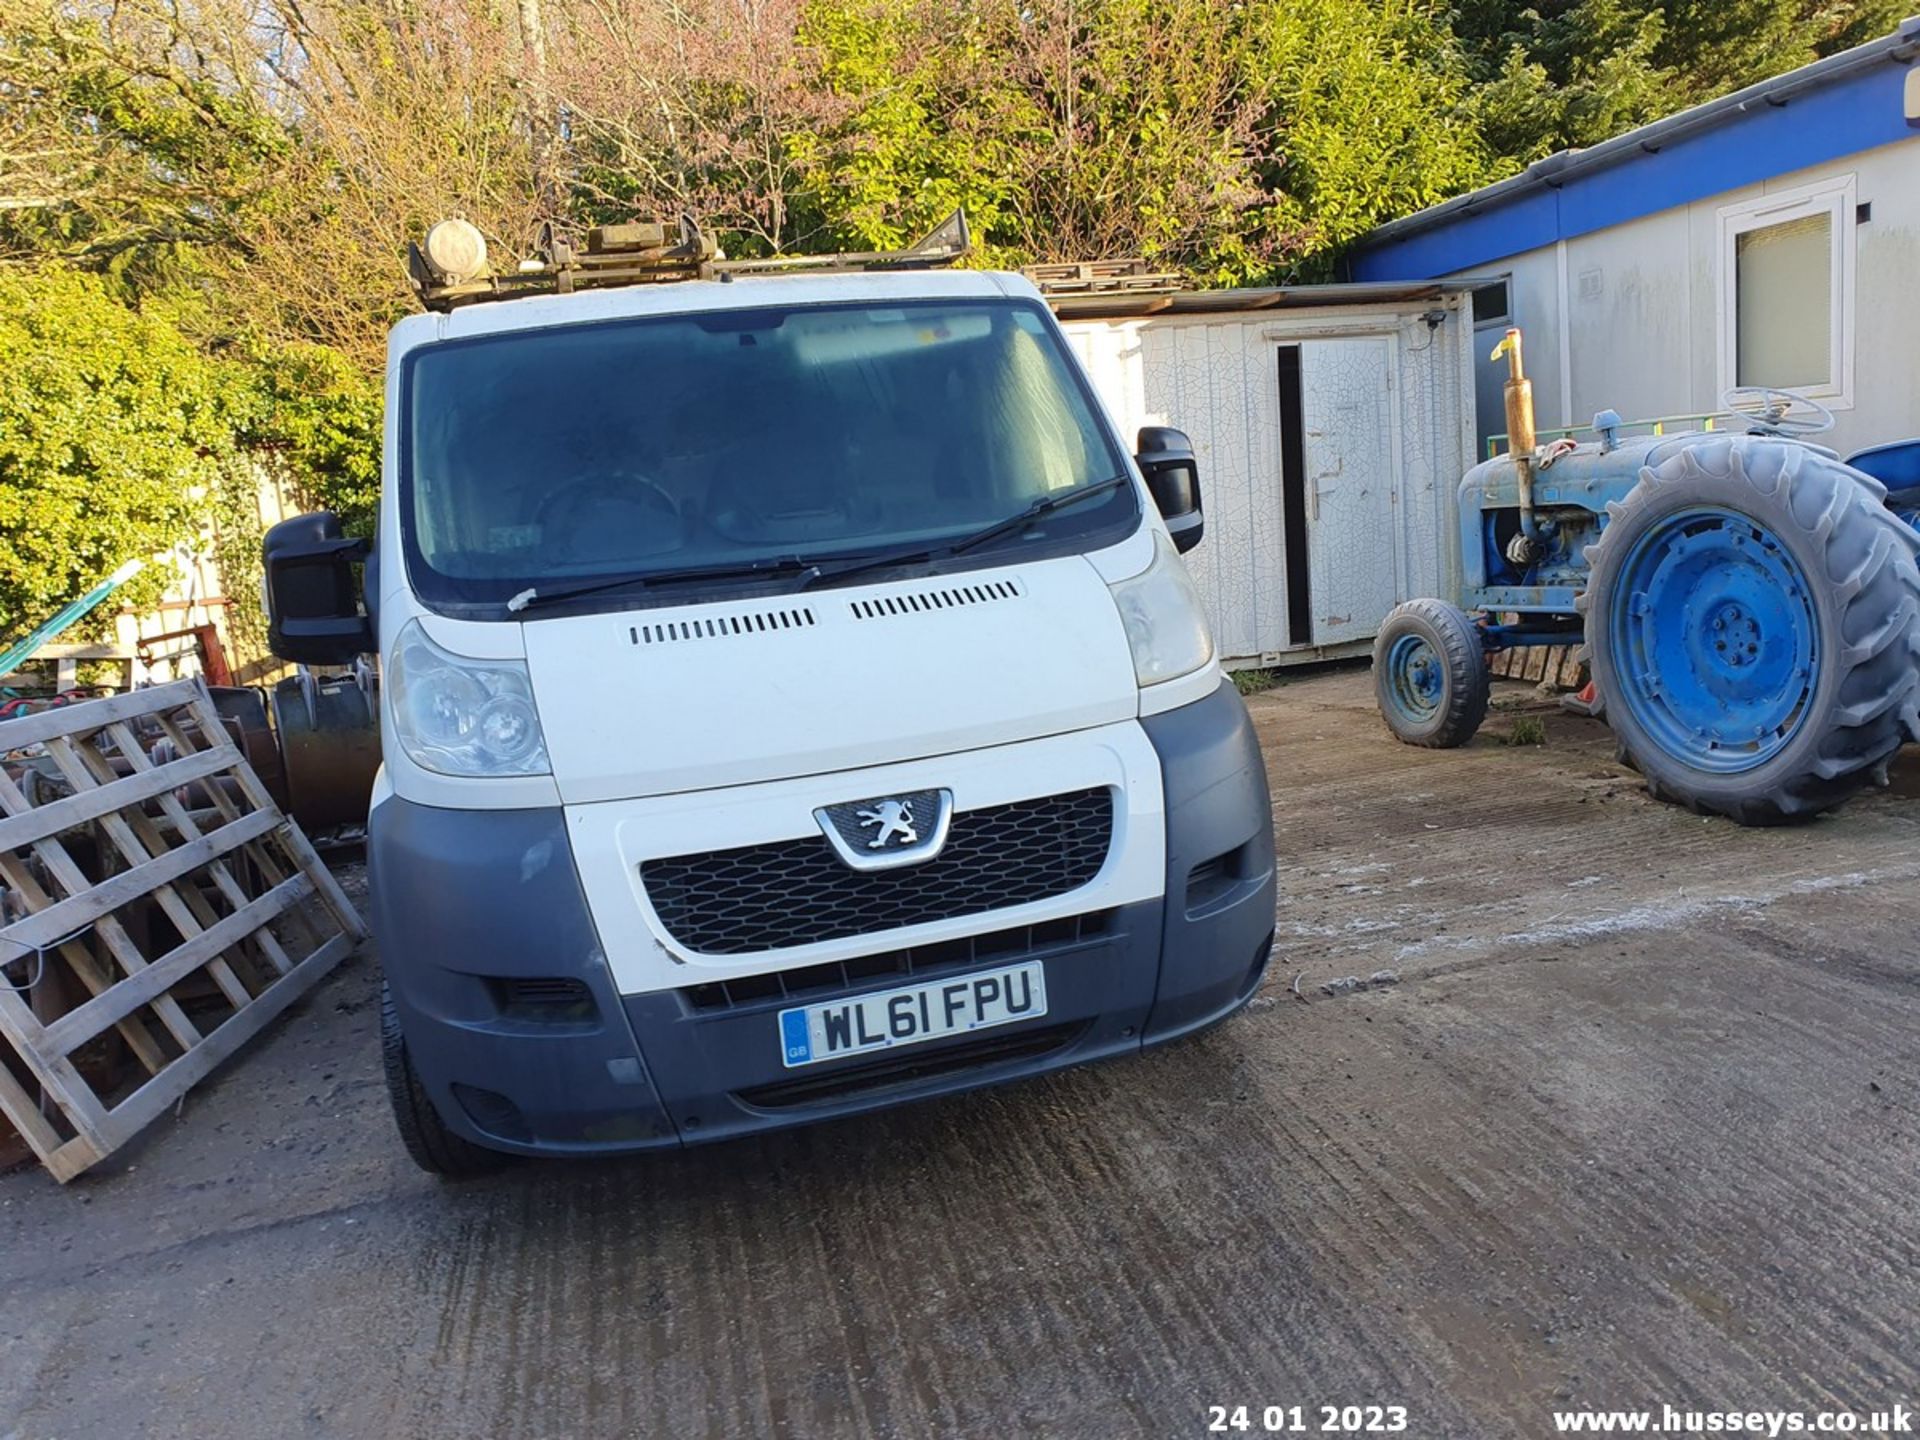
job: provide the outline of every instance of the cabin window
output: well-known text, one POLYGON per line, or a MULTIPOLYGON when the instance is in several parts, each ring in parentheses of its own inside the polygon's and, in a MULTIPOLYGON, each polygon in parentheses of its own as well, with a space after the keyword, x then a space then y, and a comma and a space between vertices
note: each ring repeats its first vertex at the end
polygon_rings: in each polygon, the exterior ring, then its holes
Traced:
POLYGON ((1476 326, 1487 323, 1508 321, 1510 314, 1508 281, 1503 279, 1497 282, 1475 288, 1472 293, 1472 314, 1476 326))
POLYGON ((1848 178, 1766 196, 1719 210, 1719 370, 1721 387, 1760 385, 1800 392, 1833 407, 1851 404, 1854 179, 1848 178))

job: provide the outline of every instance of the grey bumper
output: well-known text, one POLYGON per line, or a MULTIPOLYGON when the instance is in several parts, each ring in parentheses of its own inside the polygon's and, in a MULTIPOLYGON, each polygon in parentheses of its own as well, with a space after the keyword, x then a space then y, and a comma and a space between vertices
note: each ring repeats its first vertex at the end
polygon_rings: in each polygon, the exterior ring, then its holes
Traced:
MULTIPOLYGON (((1046 965, 1047 1016, 964 1041, 926 1043, 879 1058, 857 1057, 789 1072, 781 1065, 777 1013, 799 997, 717 1004, 693 989, 622 998, 615 991, 558 811, 441 811, 390 797, 372 813, 369 835, 372 922, 414 1066, 449 1126, 481 1145, 528 1154, 578 1154, 655 1148, 787 1126, 1034 1075, 1190 1034, 1235 1012, 1256 989, 1271 946, 1274 918, 1273 842, 1264 766, 1243 706, 1229 684, 1208 699, 1142 722, 1161 757, 1167 802, 1169 871, 1165 901, 1132 905, 1070 923, 1000 930, 927 970, 914 955, 912 979, 953 977, 1030 958, 1046 965)), ((806 1002, 880 991, 904 983, 897 973, 808 991, 806 1002)))
POLYGON ((1276 877, 1270 794, 1262 754, 1246 709, 1232 684, 1224 681, 1210 698, 1141 721, 1161 760, 1168 823, 1164 937, 1158 987, 1144 1040, 1157 1044, 1203 1029, 1237 1010, 1256 990, 1268 960, 1275 927, 1276 877))

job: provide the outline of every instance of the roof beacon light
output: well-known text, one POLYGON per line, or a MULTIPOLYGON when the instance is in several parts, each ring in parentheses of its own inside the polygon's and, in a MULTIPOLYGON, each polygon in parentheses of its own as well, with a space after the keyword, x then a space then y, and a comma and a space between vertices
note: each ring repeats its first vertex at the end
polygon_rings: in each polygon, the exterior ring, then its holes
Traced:
POLYGON ((426 260, 442 284, 461 285, 471 282, 487 274, 487 247, 483 236, 476 226, 462 219, 445 219, 434 224, 427 232, 423 247, 426 260))

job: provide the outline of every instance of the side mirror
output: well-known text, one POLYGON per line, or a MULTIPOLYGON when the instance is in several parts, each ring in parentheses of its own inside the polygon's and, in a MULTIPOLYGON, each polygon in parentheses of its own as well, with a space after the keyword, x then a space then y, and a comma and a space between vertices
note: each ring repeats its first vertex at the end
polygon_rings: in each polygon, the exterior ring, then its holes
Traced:
POLYGON ((281 658, 295 663, 341 665, 377 648, 372 623, 361 607, 353 565, 365 560, 371 548, 366 540, 345 537, 337 514, 321 512, 284 520, 267 531, 262 544, 270 650, 281 658))
POLYGON ((1183 553, 1198 545, 1204 533, 1204 515, 1196 458, 1187 434, 1169 427, 1147 426, 1138 431, 1136 460, 1177 550, 1183 553))

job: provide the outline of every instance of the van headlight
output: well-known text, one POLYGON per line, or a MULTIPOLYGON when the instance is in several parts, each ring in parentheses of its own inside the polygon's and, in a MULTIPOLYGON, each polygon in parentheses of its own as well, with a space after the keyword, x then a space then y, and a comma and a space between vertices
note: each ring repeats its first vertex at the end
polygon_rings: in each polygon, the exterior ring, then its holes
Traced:
POLYGON ((410 760, 424 769, 447 775, 486 777, 545 775, 551 770, 524 660, 482 660, 452 655, 432 642, 416 618, 403 627, 383 680, 390 700, 397 739, 410 760))
POLYGON ((1213 644, 1192 580, 1167 535, 1156 531, 1154 559, 1144 573, 1109 586, 1130 644, 1138 683, 1142 688, 1178 678, 1205 666, 1213 657, 1213 644))

